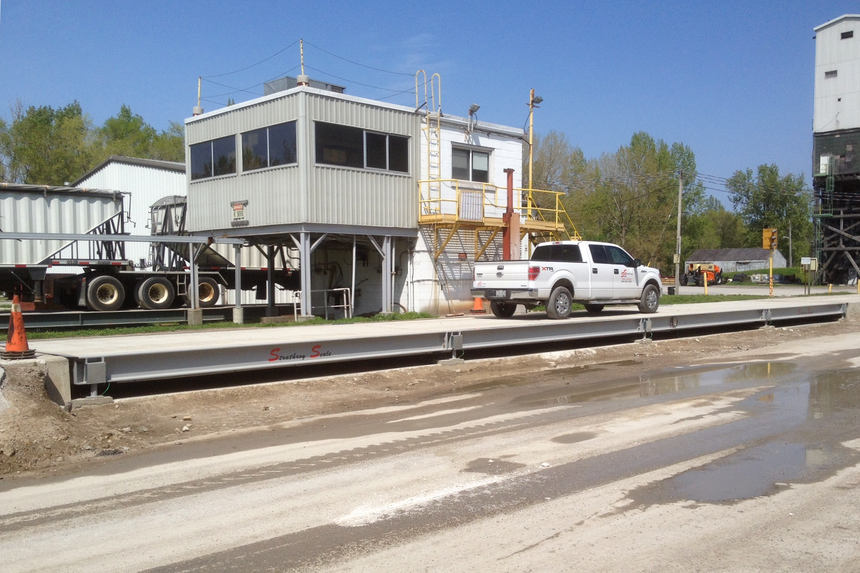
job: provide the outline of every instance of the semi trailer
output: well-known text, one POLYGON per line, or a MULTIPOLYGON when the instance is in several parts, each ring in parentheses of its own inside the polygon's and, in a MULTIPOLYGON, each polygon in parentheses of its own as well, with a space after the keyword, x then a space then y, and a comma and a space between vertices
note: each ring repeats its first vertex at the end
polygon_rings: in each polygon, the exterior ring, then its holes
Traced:
MULTIPOLYGON (((192 256, 200 269, 195 276, 200 307, 211 307, 218 303, 222 289, 236 289, 236 270, 230 259, 218 253, 208 245, 188 242, 165 242, 166 237, 152 236, 152 263, 143 268, 125 257, 125 243, 130 240, 147 240, 126 235, 124 225, 127 215, 124 205, 125 194, 115 191, 0 183, 0 291, 9 298, 16 292, 22 300, 45 308, 111 311, 126 308, 161 309, 190 305, 194 293, 190 260, 192 256), (64 237, 83 235, 92 236, 92 241, 64 237), (29 238, 8 238, 8 234, 26 234, 29 238)), ((284 265, 281 269, 257 268, 240 268, 238 277, 243 290, 256 290, 256 298, 265 299, 269 281, 288 291, 299 287, 298 270, 284 265)), ((160 211, 154 208, 152 217, 160 217, 160 211)), ((178 229, 172 240, 185 232, 178 229)))

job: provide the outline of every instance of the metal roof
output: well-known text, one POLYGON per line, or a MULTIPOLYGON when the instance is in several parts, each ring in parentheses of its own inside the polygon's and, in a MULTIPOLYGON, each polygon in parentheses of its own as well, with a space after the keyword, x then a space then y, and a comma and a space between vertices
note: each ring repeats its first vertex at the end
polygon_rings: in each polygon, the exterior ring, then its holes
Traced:
POLYGON ((816 33, 821 30, 843 20, 850 19, 860 19, 860 14, 845 14, 829 21, 825 23, 813 28, 816 33))
POLYGON ((77 185, 83 181, 112 163, 116 163, 135 166, 146 167, 181 173, 185 173, 186 167, 184 162, 179 162, 151 159, 115 155, 108 158, 100 164, 77 179, 72 185, 77 185))
MULTIPOLYGON (((423 108, 417 110, 411 107, 324 90, 306 86, 297 86, 297 87, 221 108, 185 119, 185 125, 262 103, 287 97, 303 91, 331 98, 373 106, 381 108, 417 114, 422 116, 426 113, 423 108)), ((472 124, 473 130, 506 134, 516 137, 521 137, 526 133, 524 129, 481 121, 472 124)), ((462 126, 470 124, 469 118, 446 114, 442 114, 441 118, 442 122, 462 126)))
POLYGON ((27 184, 4 182, 0 181, 0 191, 7 191, 27 193, 50 194, 87 194, 95 196, 115 196, 123 194, 118 190, 94 189, 67 186, 58 186, 27 184))
POLYGON ((762 248, 729 248, 727 249, 698 249, 685 259, 689 262, 731 261, 767 260, 770 255, 770 250, 762 248))

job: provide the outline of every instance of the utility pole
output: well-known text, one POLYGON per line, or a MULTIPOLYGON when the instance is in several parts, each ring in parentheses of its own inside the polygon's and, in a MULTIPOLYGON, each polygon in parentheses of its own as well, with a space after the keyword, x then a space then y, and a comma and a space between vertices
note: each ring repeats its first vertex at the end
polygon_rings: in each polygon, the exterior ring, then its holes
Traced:
POLYGON ((544 100, 539 96, 535 96, 533 87, 530 91, 529 102, 529 157, 528 188, 533 190, 533 145, 534 141, 533 132, 533 123, 534 109, 544 100))
POLYGON ((676 236, 675 267, 675 293, 676 295, 680 294, 680 279, 681 257, 681 226, 682 204, 683 174, 679 173, 678 196, 677 227, 676 236))

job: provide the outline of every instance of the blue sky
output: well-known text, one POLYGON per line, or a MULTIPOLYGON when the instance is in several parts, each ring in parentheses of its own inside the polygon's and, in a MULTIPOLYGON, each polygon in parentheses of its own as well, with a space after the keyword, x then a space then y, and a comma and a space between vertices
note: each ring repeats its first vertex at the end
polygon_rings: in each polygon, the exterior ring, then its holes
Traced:
POLYGON ((814 52, 813 28, 840 15, 860 12, 857 0, 714 1, 482 2, 436 0, 432 2, 242 1, 0 0, 0 117, 9 120, 13 104, 63 106, 77 99, 96 126, 117 113, 123 103, 160 130, 189 116, 196 102, 197 76, 203 76, 203 106, 207 111, 223 106, 231 95, 237 102, 262 95, 262 81, 298 73, 298 38, 304 38, 306 71, 312 78, 346 86, 349 94, 414 106, 414 74, 417 68, 442 75, 442 111, 463 117, 471 103, 480 104, 479 120, 526 127, 529 88, 545 100, 535 114, 536 132, 560 131, 590 158, 615 151, 638 130, 669 142, 682 142, 694 149, 700 172, 720 177, 763 163, 776 163, 782 172, 810 175, 814 52))

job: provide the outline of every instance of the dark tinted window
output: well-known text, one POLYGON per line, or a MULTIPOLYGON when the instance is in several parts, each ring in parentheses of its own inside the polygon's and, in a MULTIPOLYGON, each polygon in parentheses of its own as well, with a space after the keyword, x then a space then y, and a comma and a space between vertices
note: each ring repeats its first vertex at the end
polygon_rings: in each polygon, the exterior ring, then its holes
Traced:
POLYGON ((408 137, 369 132, 358 128, 317 122, 315 126, 316 142, 316 162, 320 163, 360 168, 369 168, 393 171, 408 172, 408 137))
POLYGON ((247 171, 262 168, 268 166, 268 156, 267 129, 263 128, 242 134, 242 152, 243 170, 247 171))
POLYGON ((611 260, 608 255, 604 246, 593 244, 589 246, 593 262, 598 263, 611 263, 611 260))
POLYGON ((316 152, 316 163, 362 168, 364 164, 364 135, 362 129, 339 125, 317 122, 315 126, 316 152))
POLYGON ((614 246, 607 246, 606 249, 611 260, 615 264, 620 264, 627 265, 631 263, 633 259, 630 255, 623 250, 618 247, 614 246))
POLYGON ((269 166, 292 164, 297 163, 296 138, 296 122, 294 121, 268 127, 269 155, 269 166))
POLYGON ((191 180, 206 178, 212 176, 212 157, 211 142, 203 142, 205 143, 195 144, 190 146, 191 164, 191 180))
POLYGON ((582 257, 580 249, 578 245, 558 245, 559 251, 559 261, 568 262, 582 262, 582 257))
POLYGON ((388 135, 389 147, 389 161, 388 170, 403 172, 405 173, 409 171, 408 166, 408 138, 399 136, 388 135))
POLYGON ((366 156, 366 166, 370 168, 387 169, 387 138, 384 134, 380 134, 367 132, 365 134, 366 156))
POLYGON ((191 180, 200 179, 220 175, 232 174, 236 172, 236 152, 234 135, 197 144, 191 145, 191 180))
POLYGON ((236 173, 236 149, 234 136, 223 137, 212 141, 212 147, 214 163, 213 175, 217 175, 236 173))
POLYGON ((573 262, 583 262, 580 249, 578 245, 554 244, 550 245, 542 245, 537 247, 532 255, 531 260, 536 261, 573 262))

